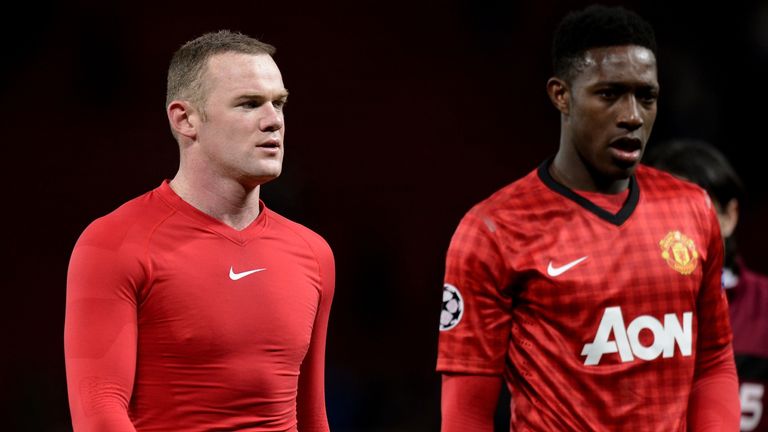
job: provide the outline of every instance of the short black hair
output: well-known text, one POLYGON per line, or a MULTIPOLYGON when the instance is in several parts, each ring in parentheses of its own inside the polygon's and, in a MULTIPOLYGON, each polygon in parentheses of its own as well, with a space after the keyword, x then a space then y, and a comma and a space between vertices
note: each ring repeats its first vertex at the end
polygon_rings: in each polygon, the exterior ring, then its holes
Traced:
POLYGON ((625 45, 636 45, 644 47, 652 51, 656 57, 657 49, 654 31, 651 25, 636 13, 619 6, 613 7, 608 7, 600 5, 592 5, 582 10, 569 13, 562 20, 555 31, 552 48, 552 55, 553 71, 556 76, 570 82, 582 66, 585 52, 590 49, 595 48, 625 45))
POLYGON ((690 181, 697 184, 706 190, 712 199, 716 201, 722 209, 733 199, 741 200, 744 195, 743 183, 733 167, 719 150, 711 144, 705 141, 690 139, 679 139, 660 143, 649 149, 644 159, 644 163, 690 181))

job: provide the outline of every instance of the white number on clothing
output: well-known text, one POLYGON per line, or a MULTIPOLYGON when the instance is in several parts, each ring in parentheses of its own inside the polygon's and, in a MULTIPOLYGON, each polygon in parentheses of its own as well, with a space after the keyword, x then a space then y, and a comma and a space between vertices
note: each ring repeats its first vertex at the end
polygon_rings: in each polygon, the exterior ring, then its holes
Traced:
POLYGON ((753 430, 759 425, 763 411, 763 403, 762 399, 764 394, 764 385, 753 383, 742 383, 740 387, 740 399, 742 414, 740 424, 741 431, 747 432, 753 430))

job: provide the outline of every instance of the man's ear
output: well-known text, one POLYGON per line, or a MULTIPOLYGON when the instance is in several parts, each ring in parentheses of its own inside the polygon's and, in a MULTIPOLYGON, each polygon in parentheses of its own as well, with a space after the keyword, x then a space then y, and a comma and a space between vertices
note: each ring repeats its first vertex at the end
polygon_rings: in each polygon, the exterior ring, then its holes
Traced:
POLYGON ((738 200, 734 198, 729 201, 723 208, 721 213, 718 214, 721 226, 721 229, 723 237, 730 237, 733 233, 738 222, 739 210, 738 200))
POLYGON ((570 90, 567 83, 560 78, 552 77, 547 82, 547 92, 550 99, 553 104, 561 113, 565 115, 569 114, 570 104, 570 90))
POLYGON ((197 126, 199 123, 199 114, 188 101, 174 100, 167 106, 167 114, 171 128, 177 134, 195 140, 197 133, 197 126))

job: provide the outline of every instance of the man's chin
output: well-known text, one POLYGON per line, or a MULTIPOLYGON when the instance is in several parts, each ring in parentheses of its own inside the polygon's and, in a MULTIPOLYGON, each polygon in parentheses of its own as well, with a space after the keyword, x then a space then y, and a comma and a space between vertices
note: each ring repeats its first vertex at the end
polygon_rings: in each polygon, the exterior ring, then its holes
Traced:
POLYGON ((630 161, 618 159, 613 159, 613 165, 614 177, 618 180, 624 179, 628 178, 633 175, 636 170, 638 165, 640 164, 639 160, 635 161, 630 161))
POLYGON ((281 170, 275 170, 277 171, 266 173, 259 173, 258 175, 254 175, 246 176, 242 179, 242 183, 247 185, 252 188, 265 184, 279 177, 281 173, 281 170))

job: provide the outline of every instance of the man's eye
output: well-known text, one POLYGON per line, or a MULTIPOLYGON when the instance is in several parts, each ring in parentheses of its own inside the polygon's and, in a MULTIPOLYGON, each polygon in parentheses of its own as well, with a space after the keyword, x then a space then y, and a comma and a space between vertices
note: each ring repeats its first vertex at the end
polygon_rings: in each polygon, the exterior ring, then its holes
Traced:
POLYGON ((259 104, 257 102, 251 101, 242 102, 240 106, 247 109, 253 109, 258 108, 259 104))
POLYGON ((609 89, 603 89, 605 90, 600 90, 596 93, 600 96, 606 99, 614 99, 616 98, 618 94, 615 90, 609 89))
POLYGON ((638 94, 638 99, 642 102, 646 104, 650 104, 655 103, 658 97, 655 93, 651 92, 642 92, 638 94))
POLYGON ((282 100, 277 100, 273 102, 273 107, 278 110, 283 110, 286 104, 286 101, 282 100))

